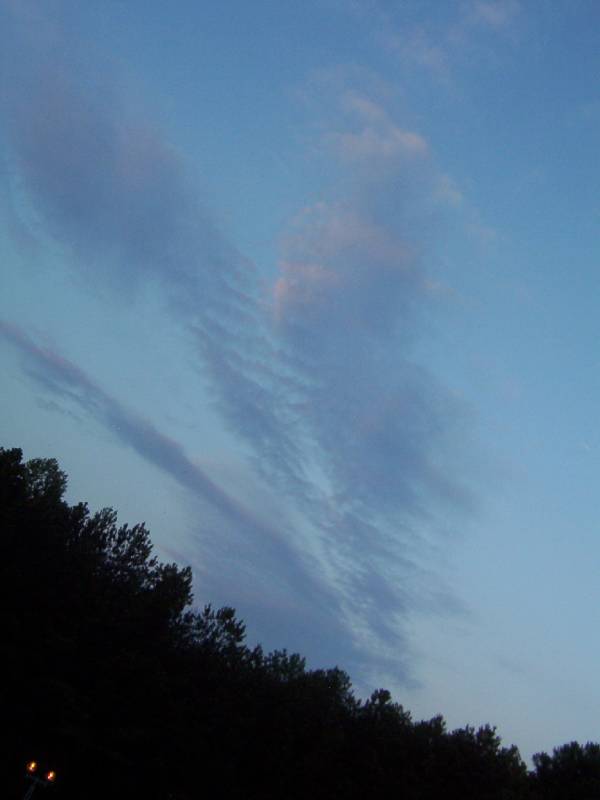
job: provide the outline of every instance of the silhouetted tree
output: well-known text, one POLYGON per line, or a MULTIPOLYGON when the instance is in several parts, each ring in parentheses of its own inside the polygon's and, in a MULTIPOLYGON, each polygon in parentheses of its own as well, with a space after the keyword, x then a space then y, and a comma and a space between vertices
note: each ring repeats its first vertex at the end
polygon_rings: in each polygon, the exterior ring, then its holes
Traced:
POLYGON ((361 798, 524 800, 528 797, 582 800, 600 796, 600 747, 573 743, 534 758, 535 771, 529 775, 515 747, 504 748, 493 727, 464 728, 449 733, 441 716, 418 722, 382 688, 363 703, 354 696, 349 676, 340 668, 309 670, 302 656, 279 650, 269 653, 246 644, 245 627, 231 607, 192 609, 192 577, 190 569, 158 562, 145 525, 119 525, 113 509, 91 513, 85 503, 70 505, 63 499, 68 479, 52 458, 23 462, 21 450, 0 450, 0 660, 3 669, 2 718, 11 740, 6 751, 9 775, 6 797, 20 797, 23 765, 32 756, 57 768, 60 798, 140 797, 179 800, 205 796, 246 800, 361 798))
POLYGON ((535 770, 533 778, 535 797, 545 800, 593 800, 600 797, 600 745, 595 743, 580 744, 575 741, 554 749, 552 756, 544 752, 534 755, 533 760, 535 770))

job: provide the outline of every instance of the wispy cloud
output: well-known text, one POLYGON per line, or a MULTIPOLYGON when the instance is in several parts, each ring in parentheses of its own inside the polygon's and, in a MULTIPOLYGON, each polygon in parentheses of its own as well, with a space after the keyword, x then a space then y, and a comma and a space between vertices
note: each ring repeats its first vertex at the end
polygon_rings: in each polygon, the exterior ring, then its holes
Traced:
POLYGON ((476 0, 467 6, 466 15, 467 19, 476 24, 487 26, 493 29, 500 30, 504 29, 513 23, 520 10, 520 4, 515 0, 476 0))
POLYGON ((79 268, 94 278, 99 270, 123 285, 122 263, 127 262, 126 282, 148 281, 168 270, 175 278, 182 269, 186 245, 200 232, 205 242, 216 235, 188 187, 183 161, 151 124, 135 119, 113 85, 84 74, 80 58, 70 42, 57 41, 50 48, 31 31, 10 46, 7 32, 2 42, 15 57, 4 72, 1 97, 6 134, 13 145, 13 164, 27 197, 51 234, 68 243, 79 268), (63 54, 54 56, 53 47, 64 48, 63 54), (27 59, 14 51, 25 47, 27 59))
MULTIPOLYGON (((414 525, 414 517, 426 517, 438 501, 461 504, 467 498, 460 488, 446 477, 443 455, 445 438, 460 415, 458 404, 411 355, 413 342, 419 336, 419 318, 430 284, 421 259, 418 223, 408 236, 401 211, 413 192, 420 193, 419 178, 410 190, 404 181, 411 180, 403 152, 390 153, 385 172, 376 170, 381 153, 364 151, 365 169, 353 182, 350 196, 310 206, 299 215, 284 241, 279 277, 274 286, 274 309, 278 335, 287 343, 287 355, 296 373, 305 372, 303 420, 336 503, 344 505, 360 518, 377 518, 376 528, 383 532, 397 520, 414 525)), ((352 111, 390 127, 394 123, 378 104, 354 92, 341 94, 343 111, 352 99, 352 111)), ((436 190, 456 191, 448 178, 441 176, 432 183, 436 190)), ((345 159, 334 147, 334 156, 345 159)))
POLYGON ((25 358, 25 366, 30 376, 53 396, 71 403, 98 421, 144 458, 170 474, 182 485, 204 499, 229 518, 245 525, 256 525, 251 516, 211 480, 198 465, 193 464, 184 453, 183 448, 176 442, 158 431, 151 423, 130 410, 100 387, 86 372, 54 350, 39 344, 17 325, 0 320, 0 336, 17 348, 25 358))
MULTIPOLYGON (((198 197, 185 162, 155 125, 133 118, 109 81, 98 87, 91 78, 99 74, 65 41, 49 49, 21 34, 10 47, 14 62, 2 90, 2 111, 11 148, 11 162, 44 229, 71 253, 71 268, 114 290, 154 287, 164 296, 171 318, 185 330, 225 423, 252 453, 252 464, 285 503, 294 522, 291 541, 217 484, 173 441, 104 390, 77 366, 33 341, 23 331, 5 324, 0 330, 23 354, 36 383, 52 396, 70 400, 218 513, 222 530, 202 556, 214 567, 212 582, 230 581, 232 591, 263 604, 262 625, 297 626, 326 653, 347 653, 348 666, 385 661, 401 680, 407 680, 405 621, 413 609, 447 605, 445 590, 429 566, 448 513, 469 507, 469 498, 453 468, 453 449, 462 419, 460 405, 414 356, 412 343, 420 337, 420 315, 432 286, 422 262, 422 241, 430 235, 427 219, 419 221, 420 169, 431 171, 425 139, 386 110, 385 105, 352 85, 340 93, 340 116, 327 127, 325 158, 334 158, 350 191, 308 205, 285 235, 279 277, 266 292, 258 269, 218 232, 198 197), (237 578, 221 566, 219 541, 238 547, 240 570, 247 555, 247 572, 237 578), (287 597, 285 615, 271 593, 260 600, 259 574, 267 581, 283 575, 280 597, 287 597)), ((438 179, 449 203, 459 197, 450 181, 438 179)))
POLYGON ((386 26, 380 37, 388 49, 399 54, 406 63, 414 65, 427 71, 443 83, 449 80, 451 73, 451 60, 449 51, 444 38, 429 31, 420 26, 405 32, 401 35, 386 26))
POLYGON ((383 158, 387 159, 395 157, 401 154, 413 155, 426 153, 427 146, 423 138, 413 132, 394 127, 381 131, 367 127, 358 132, 347 132, 336 134, 334 140, 338 145, 341 155, 350 160, 360 159, 383 158))
POLYGON ((456 183, 449 175, 441 174, 437 181, 433 192, 435 199, 442 203, 452 207, 457 208, 461 206, 464 199, 463 194, 458 187, 456 183))
MULTIPOLYGON (((353 663, 359 657, 360 649, 347 630, 348 621, 343 615, 338 596, 306 553, 301 553, 292 525, 283 518, 278 508, 276 526, 266 519, 264 505, 258 512, 246 506, 214 480, 198 462, 189 458, 181 444, 160 431, 147 419, 111 396, 82 369, 56 351, 39 343, 17 325, 0 319, 0 339, 13 346, 22 357, 25 371, 45 400, 57 411, 70 414, 74 409, 99 423, 117 440, 184 488, 197 503, 196 512, 204 521, 195 525, 195 540, 189 544, 198 550, 181 554, 186 559, 193 558, 196 569, 196 585, 204 597, 218 596, 226 602, 232 591, 257 618, 252 618, 253 627, 281 646, 286 640, 286 626, 296 626, 301 630, 314 625, 310 636, 295 634, 294 638, 313 643, 312 653, 315 659, 337 659, 342 653, 353 663)), ((164 543, 167 552, 170 544, 167 538, 164 543)))
POLYGON ((471 64, 474 59, 494 60, 494 51, 498 44, 504 40, 512 41, 518 28, 521 9, 519 0, 467 0, 466 2, 437 7, 426 22, 413 20, 409 10, 398 9, 392 12, 382 3, 376 4, 377 12, 370 15, 379 39, 389 51, 398 55, 406 65, 424 70, 440 84, 455 87, 457 69, 467 58, 471 64))
POLYGON ((345 89, 341 94, 336 103, 341 113, 337 126, 331 119, 331 129, 327 133, 325 138, 328 146, 338 157, 348 162, 366 163, 372 168, 376 163, 387 165, 391 162, 405 161, 422 158, 428 154, 428 144, 422 135, 399 124, 391 116, 383 104, 370 97, 366 92, 355 89, 345 89))

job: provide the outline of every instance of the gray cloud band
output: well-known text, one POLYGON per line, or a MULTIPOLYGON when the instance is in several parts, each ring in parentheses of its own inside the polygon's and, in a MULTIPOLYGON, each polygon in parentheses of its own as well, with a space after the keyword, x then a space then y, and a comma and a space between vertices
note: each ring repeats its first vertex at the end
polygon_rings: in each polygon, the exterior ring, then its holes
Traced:
MULTIPOLYGON (((2 111, 12 150, 12 164, 48 233, 72 250, 72 267, 105 285, 134 292, 138 285, 154 284, 165 295, 172 317, 187 330, 215 393, 216 403, 228 427, 251 446, 257 468, 307 520, 295 536, 316 539, 317 565, 329 586, 306 567, 298 553, 279 533, 271 533, 187 458, 181 447, 108 395, 75 366, 33 343, 23 332, 5 325, 2 333, 27 356, 37 381, 55 394, 70 397, 137 452, 217 510, 234 528, 260 540, 267 559, 280 566, 301 598, 313 593, 328 611, 319 618, 315 602, 298 603, 320 630, 335 630, 340 652, 344 637, 351 641, 352 662, 358 663, 369 653, 383 663, 391 647, 400 679, 408 675, 396 651, 406 643, 401 622, 423 594, 437 595, 416 563, 423 552, 419 529, 434 527, 437 511, 467 504, 464 490, 448 473, 450 433, 458 412, 456 403, 424 368, 411 362, 409 342, 419 334, 414 309, 423 299, 423 277, 414 251, 396 231, 389 211, 396 189, 383 169, 380 188, 384 200, 368 212, 359 186, 354 200, 313 207, 303 218, 286 245, 279 279, 266 303, 256 268, 217 232, 206 209, 198 201, 184 162, 151 123, 131 120, 110 86, 91 92, 71 66, 83 59, 64 41, 63 58, 45 62, 39 42, 2 37, 14 57, 2 87, 2 111)), ((376 153, 379 160, 427 150, 413 134, 394 128, 386 117, 384 144, 392 137, 394 145, 376 153)), ((353 157, 368 158, 380 140, 372 134, 352 150, 353 157)))
MULTIPOLYGON (((272 645, 285 643, 290 637, 290 627, 297 629, 290 638, 302 643, 315 663, 324 664, 336 662, 343 656, 345 665, 361 663, 361 653, 348 628, 337 593, 318 575, 304 556, 293 546, 294 532, 289 526, 274 527, 246 508, 208 476, 200 466, 189 459, 179 443, 157 430, 149 421, 124 406, 100 387, 80 368, 54 351, 37 343, 17 325, 0 320, 0 336, 23 356, 25 371, 43 393, 52 397, 63 407, 75 406, 105 427, 118 441, 134 450, 140 457, 172 478, 200 502, 199 514, 208 520, 198 524, 199 541, 205 542, 199 566, 202 576, 199 589, 212 597, 213 592, 225 600, 233 594, 242 600, 245 610, 256 614, 252 621, 255 630, 268 638, 272 645), (243 575, 248 585, 241 588, 234 583, 243 575)), ((198 559, 198 553, 182 553, 185 558, 198 559)))

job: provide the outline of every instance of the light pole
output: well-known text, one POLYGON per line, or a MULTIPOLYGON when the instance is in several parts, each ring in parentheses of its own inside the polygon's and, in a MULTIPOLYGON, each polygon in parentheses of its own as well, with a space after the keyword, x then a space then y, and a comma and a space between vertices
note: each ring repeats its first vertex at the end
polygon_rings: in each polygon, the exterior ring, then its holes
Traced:
POLYGON ((37 786, 42 786, 45 788, 53 784, 56 779, 56 772, 53 770, 49 770, 40 777, 36 774, 38 771, 38 763, 35 761, 29 761, 26 766, 26 778, 31 782, 25 794, 23 800, 30 800, 37 786))

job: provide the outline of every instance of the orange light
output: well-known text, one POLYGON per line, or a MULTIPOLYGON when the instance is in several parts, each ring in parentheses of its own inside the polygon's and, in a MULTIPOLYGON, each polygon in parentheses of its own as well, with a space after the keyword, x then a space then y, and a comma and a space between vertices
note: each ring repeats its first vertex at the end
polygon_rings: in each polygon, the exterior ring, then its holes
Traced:
POLYGON ((26 768, 29 773, 34 773, 37 769, 38 766, 36 761, 31 761, 27 763, 26 768))
POLYGON ((56 777, 56 775, 55 771, 51 770, 46 775, 46 780, 51 783, 55 781, 56 777))

